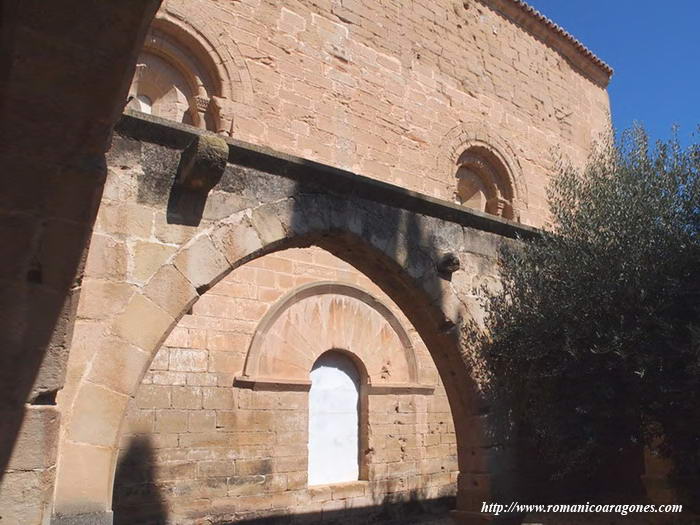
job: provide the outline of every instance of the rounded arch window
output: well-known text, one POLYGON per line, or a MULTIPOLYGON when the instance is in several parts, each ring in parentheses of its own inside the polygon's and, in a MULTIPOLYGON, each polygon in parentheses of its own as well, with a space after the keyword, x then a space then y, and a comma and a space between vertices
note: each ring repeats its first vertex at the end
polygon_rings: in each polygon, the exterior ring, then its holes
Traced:
POLYGON ((321 355, 314 364, 310 374, 308 444, 308 485, 322 485, 360 480, 361 467, 360 462, 362 400, 361 395, 362 375, 351 358, 341 352, 331 350, 321 355))
POLYGON ((220 83, 202 58, 207 53, 192 48, 159 26, 151 28, 143 48, 138 58, 136 70, 130 89, 130 100, 127 107, 139 111, 175 121, 218 132, 218 110, 214 98, 219 96, 221 89, 220 83))
POLYGON ((514 194, 510 176, 506 167, 497 154, 483 146, 472 146, 463 152, 457 162, 455 201, 463 206, 508 219, 515 219, 513 202, 514 194))

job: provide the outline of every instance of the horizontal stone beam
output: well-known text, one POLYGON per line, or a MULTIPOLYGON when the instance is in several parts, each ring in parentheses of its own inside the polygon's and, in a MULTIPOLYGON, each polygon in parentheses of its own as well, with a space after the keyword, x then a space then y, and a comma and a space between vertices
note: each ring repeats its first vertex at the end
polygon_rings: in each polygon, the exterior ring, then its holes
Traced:
MULTIPOLYGON (((358 174, 244 142, 226 138, 229 150, 228 162, 237 165, 308 183, 322 185, 330 194, 354 196, 420 214, 437 218, 482 231, 493 233, 510 238, 530 239, 541 236, 540 230, 498 217, 464 207, 358 174)), ((212 135, 207 131, 141 113, 126 111, 114 131, 128 138, 184 150, 200 135, 212 135)))

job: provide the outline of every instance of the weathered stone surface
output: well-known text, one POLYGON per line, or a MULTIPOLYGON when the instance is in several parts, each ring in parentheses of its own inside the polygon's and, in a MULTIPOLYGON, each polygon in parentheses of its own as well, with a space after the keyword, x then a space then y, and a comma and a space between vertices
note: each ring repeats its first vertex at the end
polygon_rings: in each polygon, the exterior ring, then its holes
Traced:
POLYGON ((174 262, 175 267, 187 278, 195 289, 203 286, 208 287, 216 283, 230 268, 230 264, 226 258, 216 247, 208 235, 203 235, 198 238, 175 257, 174 262))
POLYGON ((247 218, 243 218, 239 222, 232 225, 223 225, 212 232, 212 238, 215 243, 225 255, 231 265, 235 264, 244 258, 262 248, 263 244, 256 229, 250 223, 247 218))
POLYGON ((14 450, 9 462, 8 469, 22 471, 39 470, 52 467, 55 463, 58 442, 60 415, 55 406, 33 406, 27 408, 24 419, 18 435, 14 450))
POLYGON ((254 210, 252 216, 252 224, 257 232, 260 239, 265 245, 283 240, 287 236, 287 231, 285 225, 289 223, 291 217, 280 215, 281 207, 275 206, 274 208, 265 206, 254 210))
MULTIPOLYGON (((490 186, 501 193, 484 205, 501 215, 512 209, 524 224, 541 225, 546 218, 544 186, 553 164, 549 152, 555 147, 580 165, 597 135, 608 128, 605 68, 516 4, 490 0, 464 8, 419 1, 409 9, 383 4, 304 2, 293 6, 262 0, 252 16, 249 4, 166 2, 142 57, 158 47, 162 64, 151 71, 176 73, 167 60, 181 63, 183 99, 152 100, 153 113, 178 119, 168 127, 128 117, 106 163, 102 154, 115 117, 121 109, 140 42, 157 2, 125 2, 117 12, 107 5, 48 7, 35 17, 32 4, 12 3, 9 34, 19 42, 11 51, 33 60, 15 60, 4 98, 10 118, 2 119, 8 159, 2 166, 14 177, 0 192, 0 214, 7 218, 8 253, 0 271, 11 282, 2 301, 8 347, 8 400, 18 406, 61 389, 75 309, 64 298, 68 287, 90 294, 80 305, 81 327, 74 340, 69 383, 58 398, 66 425, 56 497, 57 523, 109 522, 117 432, 128 394, 136 392, 134 428, 151 432, 153 453, 167 496, 183 503, 167 510, 191 520, 204 498, 211 513, 237 519, 243 511, 301 508, 330 513, 372 503, 364 493, 305 489, 305 392, 233 389, 233 379, 242 371, 253 333, 272 305, 291 290, 322 280, 354 283, 385 300, 390 295, 423 364, 418 377, 444 380, 434 391, 390 391, 367 412, 376 445, 368 453, 369 493, 402 501, 418 490, 425 499, 454 491, 458 437, 476 432, 466 423, 475 410, 469 377, 447 324, 457 325, 466 304, 479 315, 470 286, 498 286, 492 267, 500 236, 533 235, 533 231, 449 203, 459 196, 457 170, 475 153, 501 178, 490 186), (180 185, 204 193, 224 175, 198 214, 173 214, 171 197, 182 153, 194 139, 182 162, 180 185), (314 242, 360 267, 366 275, 318 250, 263 257, 257 266, 242 265, 236 279, 217 281, 254 254, 314 242), (183 320, 142 380, 139 371, 197 296, 214 286, 183 320), (449 251, 465 264, 450 282, 435 275, 434 263, 449 251), (83 277, 83 251, 106 174, 108 179, 83 277), (227 143, 180 123, 184 121, 237 137, 227 143), (99 338, 116 335, 125 345, 100 345, 99 338), (197 164, 196 149, 219 152, 197 164), (413 42, 420 53, 406 52, 401 39, 413 42), (238 475, 255 467, 265 474, 238 475), (14 373, 20 360, 27 373, 14 373), (97 445, 77 445, 72 438, 97 445)), ((318 344, 356 347, 374 380, 389 383, 405 371, 390 331, 373 325, 370 317, 318 302, 318 317, 296 318, 277 338, 280 351, 266 367, 289 374, 309 369, 303 354, 318 344), (308 329, 323 318, 326 329, 308 329)), ((10 504, 30 521, 50 507, 51 477, 24 479, 25 501, 14 490, 10 504)), ((19 426, 13 422, 3 434, 14 436, 19 426)))
POLYGON ((223 138, 212 135, 198 135, 183 152, 181 158, 177 174, 177 184, 192 191, 206 193, 218 183, 222 176, 227 163, 228 155, 228 146, 223 138))
POLYGON ((173 265, 163 265, 144 288, 144 292, 147 297, 174 318, 179 318, 196 300, 199 296, 189 280, 173 265))
POLYGON ((175 251, 175 247, 164 245, 160 243, 144 242, 136 242, 132 249, 132 263, 131 278, 141 283, 147 282, 154 274, 169 258, 175 251))
POLYGON ((101 341, 99 348, 96 352, 93 363, 87 377, 89 381, 121 393, 130 395, 134 393, 133 384, 133 378, 141 376, 150 361, 151 355, 143 350, 116 338, 106 338, 101 341))
POLYGON ((153 301, 138 292, 131 299, 123 312, 115 318, 113 329, 115 334, 130 343, 146 351, 154 351, 157 344, 165 338, 166 332, 174 322, 174 318, 153 301))
POLYGON ((86 264, 86 275, 93 278, 112 279, 119 281, 124 280, 126 275, 128 257, 126 243, 101 234, 94 234, 91 241, 91 245, 86 264))
POLYGON ((120 421, 120 416, 126 407, 128 397, 96 384, 85 382, 76 394, 74 409, 75 413, 68 426, 68 436, 72 441, 106 447, 111 446, 118 432, 120 421))
POLYGON ((60 519, 62 515, 68 524, 73 516, 95 513, 97 518, 105 512, 96 503, 105 500, 110 497, 111 486, 109 479, 112 469, 113 455, 111 449, 85 444, 81 444, 64 441, 61 448, 62 459, 65 466, 58 474, 57 481, 57 490, 54 502, 54 512, 60 519))
POLYGON ((103 512, 69 515, 54 515, 51 519, 50 525, 113 525, 113 511, 103 511, 103 512))
POLYGON ((50 503, 53 472, 40 471, 10 471, 5 474, 0 485, 0 505, 2 520, 11 523, 40 523, 48 516, 47 508, 50 503))
POLYGON ((88 279, 84 281, 81 292, 81 299, 78 305, 77 314, 79 318, 86 319, 100 319, 111 318, 117 313, 123 310, 127 302, 134 292, 134 286, 124 282, 116 282, 98 279, 88 279))

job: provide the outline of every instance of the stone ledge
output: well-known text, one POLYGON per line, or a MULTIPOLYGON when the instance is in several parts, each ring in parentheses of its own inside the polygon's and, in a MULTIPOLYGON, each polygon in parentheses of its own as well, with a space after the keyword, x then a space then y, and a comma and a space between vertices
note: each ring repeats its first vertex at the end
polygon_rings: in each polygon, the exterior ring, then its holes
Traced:
MULTIPOLYGON (((463 226, 512 238, 530 239, 541 236, 540 230, 441 200, 391 184, 295 156, 289 155, 267 148, 227 138, 229 150, 228 163, 237 165, 299 181, 318 185, 337 195, 358 197, 371 201, 456 223, 463 226)), ((184 150, 197 136, 212 133, 193 127, 127 109, 115 128, 117 133, 129 139, 158 144, 170 148, 184 150)))
MULTIPOLYGON (((259 391, 309 391, 311 387, 311 380, 244 376, 238 376, 234 378, 233 385, 239 388, 242 388, 259 391)), ((434 393, 435 387, 432 385, 426 385, 407 383, 382 383, 378 384, 369 384, 366 386, 368 395, 430 395, 434 393)))
POLYGON ((234 378, 234 386, 259 391, 309 391, 311 387, 311 380, 301 380, 278 378, 248 377, 249 376, 238 376, 234 378))
POLYGON ((377 384, 370 384, 367 388, 367 393, 370 395, 386 395, 390 394, 399 395, 430 395, 434 393, 435 387, 431 385, 412 384, 392 383, 381 383, 377 384))

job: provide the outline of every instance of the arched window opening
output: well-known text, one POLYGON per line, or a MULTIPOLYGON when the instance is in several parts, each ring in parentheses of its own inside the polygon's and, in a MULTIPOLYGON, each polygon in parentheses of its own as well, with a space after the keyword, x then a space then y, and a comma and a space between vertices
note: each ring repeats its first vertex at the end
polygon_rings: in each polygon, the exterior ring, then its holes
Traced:
POLYGON ((313 366, 311 373, 311 387, 309 395, 308 472, 308 485, 322 485, 360 480, 361 468, 360 462, 361 430, 361 389, 362 379, 360 373, 352 360, 341 352, 329 351, 320 356, 313 366))
POLYGON ((457 183, 457 188, 455 192, 455 200, 458 204, 487 213, 509 219, 514 219, 513 190, 507 169, 495 153, 482 146, 471 146, 458 159, 458 168, 456 173, 457 183))
POLYGON ((214 131, 218 131, 218 111, 214 98, 219 95, 220 87, 205 64, 201 63, 198 55, 181 41, 160 28, 154 27, 149 31, 143 50, 138 58, 136 71, 130 89, 130 101, 127 107, 139 111, 160 117, 214 131))

